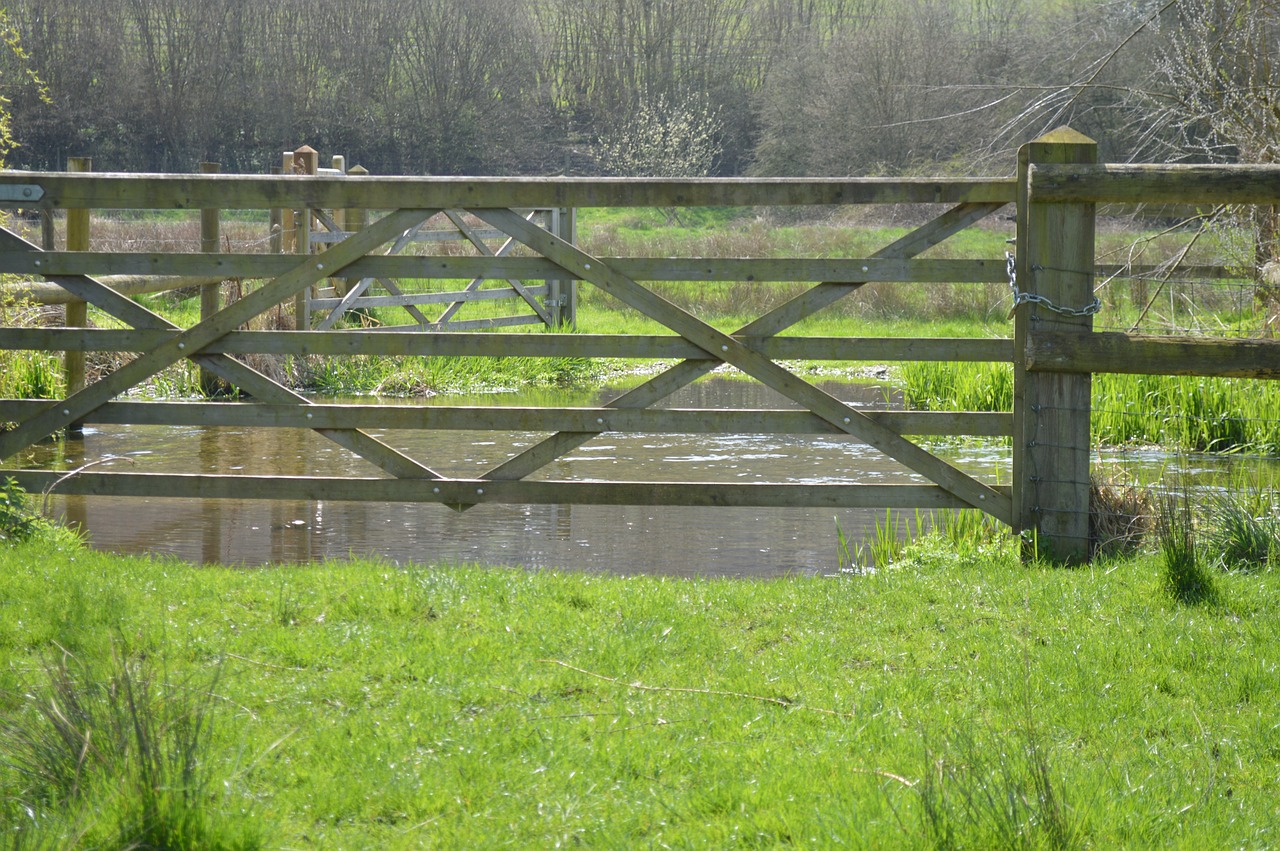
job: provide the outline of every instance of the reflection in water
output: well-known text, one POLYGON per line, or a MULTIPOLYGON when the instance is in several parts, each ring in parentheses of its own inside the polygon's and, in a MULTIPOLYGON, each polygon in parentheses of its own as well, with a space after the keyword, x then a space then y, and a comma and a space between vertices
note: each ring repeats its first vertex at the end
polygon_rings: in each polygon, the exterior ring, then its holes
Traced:
MULTIPOLYGON (((790 573, 833 573, 837 567, 836 521, 852 544, 871 538, 883 510, 706 508, 634 506, 480 505, 460 514, 437 504, 344 503, 336 492, 331 500, 308 502, 71 497, 54 498, 53 508, 89 532, 93 545, 106 550, 173 555, 188 561, 253 565, 373 556, 401 563, 480 563, 534 568, 681 575, 769 576, 790 573)), ((766 435, 630 435, 604 434, 542 471, 545 478, 817 483, 826 482, 898 483, 922 481, 897 463, 855 441, 828 435, 801 437, 766 435)), ((88 428, 83 442, 62 444, 64 455, 46 463, 70 468, 111 454, 130 458, 129 470, 302 475, 379 475, 375 467, 307 430, 101 426, 88 428)), ((472 478, 541 438, 539 434, 400 432, 381 433, 380 438, 447 475, 472 478)), ((751 382, 712 379, 685 389, 667 404, 674 407, 783 407, 781 397, 751 382)), ((1008 443, 952 443, 941 452, 951 463, 992 483, 1008 483, 1008 443)), ((598 405, 594 394, 541 392, 430 401, 443 404, 598 405)), ((880 387, 830 384, 824 388, 852 404, 883 408, 886 394, 880 387)))

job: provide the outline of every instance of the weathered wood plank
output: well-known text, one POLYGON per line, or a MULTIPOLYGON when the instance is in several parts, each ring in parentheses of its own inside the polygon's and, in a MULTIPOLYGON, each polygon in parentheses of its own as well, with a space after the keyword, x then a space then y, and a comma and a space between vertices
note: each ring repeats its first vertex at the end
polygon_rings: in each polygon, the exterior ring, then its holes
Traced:
POLYGON ((1185 204, 1199 205, 1220 204, 1276 204, 1280 199, 1280 165, 1190 165, 1170 164, 1148 165, 1037 164, 1030 171, 1030 202, 1035 203, 1062 203, 1185 204))
POLYGON ((753 350, 606 266, 598 259, 528 223, 509 210, 473 209, 474 214, 507 232, 531 248, 669 328, 709 352, 865 442, 979 508, 1008 523, 1011 519, 1009 501, 987 486, 907 440, 753 350))
MULTIPOLYGON (((1155 265, 1127 265, 1106 264, 1096 267, 1096 277, 1159 278, 1167 274, 1181 280, 1230 279, 1239 278, 1239 271, 1229 267, 1196 265, 1180 266, 1171 271, 1155 265)), ((223 275, 188 277, 141 275, 95 276, 103 283, 120 293, 132 296, 216 283, 225 279, 244 276, 223 275)), ((968 283, 980 274, 990 276, 988 283, 1004 282, 997 276, 1004 273, 982 260, 982 269, 957 267, 954 271, 931 264, 935 261, 919 261, 922 265, 906 265, 903 277, 891 279, 897 281, 968 283)), ((689 281, 712 280, 746 280, 746 275, 734 275, 732 266, 713 260, 716 278, 699 277, 685 273, 679 278, 674 270, 664 272, 641 268, 641 263, 658 265, 666 261, 628 258, 604 258, 621 270, 634 272, 630 276, 638 280, 672 280, 689 281)), ((16 299, 45 304, 63 304, 74 298, 55 283, 32 280, 0 285, 0 291, 16 299)), ((731 262, 751 269, 749 273, 757 283, 776 280, 762 273, 768 269, 740 259, 731 262)), ((518 258, 522 264, 548 266, 554 265, 540 258, 518 258)), ((834 275, 814 275, 800 280, 830 280, 834 275)), ((535 279, 534 269, 518 269, 527 279, 535 279)), ((817 267, 791 266, 792 272, 810 270, 817 271, 817 267)), ((819 261, 823 263, 847 262, 859 267, 858 260, 845 261, 819 261)), ((422 277, 455 278, 459 276, 438 274, 422 277)))
MULTIPOLYGON (((1004 260, 907 260, 884 258, 599 258, 634 281, 734 281, 757 282, 830 281, 952 283, 1005 283, 1004 260)), ((113 276, 130 275, 257 279, 284 275, 296 262, 296 255, 237 254, 58 252, 32 257, 25 252, 0 252, 0 274, 113 276)), ((525 280, 561 276, 566 272, 545 258, 493 256, 388 256, 362 258, 347 267, 348 277, 383 278, 525 280)))
MULTIPOLYGON (((819 417, 804 411, 761 409, 651 409, 486 407, 403 405, 275 404, 219 402, 110 402, 85 417, 86 423, 226 427, 276 427, 314 429, 417 430, 532 432, 558 431, 684 434, 847 434, 819 417)), ((886 411, 864 410, 864 415, 900 433, 918 435, 1008 437, 1011 433, 1011 413, 886 411)), ((8 416, 29 416, 49 403, 41 400, 0 400, 0 409, 8 416)))
POLYGON ((1136 336, 1117 332, 1097 333, 1089 335, 1043 332, 1029 335, 1026 348, 1026 367, 1028 371, 1044 371, 1066 373, 1113 373, 1273 379, 1280 378, 1280 341, 1244 339, 1217 340, 1201 338, 1136 336))
MULTIPOLYGON (((130 275, 126 276, 104 276, 97 280, 122 295, 131 296, 168 291, 188 287, 201 287, 217 284, 226 279, 222 276, 188 277, 130 275)), ((40 304, 63 304, 76 299, 63 286, 51 281, 23 281, 10 284, 0 284, 0 293, 15 300, 29 301, 40 304)))
MULTIPOLYGON (((717 484, 674 482, 577 482, 395 479, 295 477, 84 472, 57 485, 57 494, 234 499, 271 499, 443 503, 652 505, 675 506, 945 509, 968 508, 966 502, 933 485, 748 484, 717 484)), ((62 473, 24 470, 0 470, 0 475, 12 476, 25 488, 35 491, 50 487, 62 473)), ((1008 499, 1008 488, 998 487, 995 492, 1008 499)))
MULTIPOLYGON (((455 333, 446 335, 422 332, 415 326, 395 334, 366 330, 323 332, 238 331, 229 333, 203 349, 210 353, 344 356, 361 354, 390 357, 427 356, 558 357, 685 359, 705 359, 710 356, 693 344, 676 336, 576 334, 572 335, 455 333)), ((860 361, 873 362, 919 361, 1012 362, 1014 348, 1011 339, 811 337, 760 337, 735 334, 736 339, 767 356, 784 360, 860 361)), ((147 351, 173 338, 178 330, 13 328, 0 335, 0 350, 26 350, 147 351)))
MULTIPOLYGON (((140 174, 91 174, 0 171, 0 186, 38 184, 44 191, 40 208, 177 209, 362 208, 380 210, 403 208, 544 207, 792 206, 901 203, 1012 202, 1015 188, 1010 179, 894 179, 890 178, 772 179, 548 178, 478 177, 342 177, 140 174)), ((11 206, 33 207, 29 201, 11 206)))
POLYGON ((378 326, 368 329, 369 333, 385 335, 392 334, 430 332, 442 332, 491 330, 535 324, 542 325, 542 321, 538 316, 526 314, 522 315, 466 320, 452 320, 445 322, 429 322, 425 324, 388 325, 378 326))

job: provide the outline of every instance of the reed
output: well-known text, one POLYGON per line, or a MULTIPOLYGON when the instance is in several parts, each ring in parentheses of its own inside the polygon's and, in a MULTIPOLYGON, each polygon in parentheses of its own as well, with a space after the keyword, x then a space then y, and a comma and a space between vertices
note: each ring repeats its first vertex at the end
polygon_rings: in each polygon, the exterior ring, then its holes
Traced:
MULTIPOLYGON (((1115 374, 1096 374, 1092 384, 1092 439, 1110 445, 1148 444, 1199 452, 1245 452, 1267 455, 1280 454, 1280 384, 1243 379, 1115 374)), ((1012 368, 1005 364, 907 362, 897 370, 907 404, 915 408, 943 410, 1007 411, 1013 407, 1012 368)))
POLYGON ((1092 425, 1094 436, 1100 442, 1118 445, 1137 443, 1154 444, 1201 452, 1245 452, 1268 455, 1280 454, 1280 386, 1273 382, 1240 379, 1131 375, 1098 375, 1094 380, 1092 425))

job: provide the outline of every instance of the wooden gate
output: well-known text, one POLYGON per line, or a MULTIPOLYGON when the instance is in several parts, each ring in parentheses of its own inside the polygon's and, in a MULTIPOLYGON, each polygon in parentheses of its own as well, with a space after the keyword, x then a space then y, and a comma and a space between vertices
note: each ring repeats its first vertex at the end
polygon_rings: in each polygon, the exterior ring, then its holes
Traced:
MULTIPOLYGON (((345 316, 379 307, 403 308, 412 324, 378 325, 377 331, 457 331, 504 328, 531 324, 554 328, 575 323, 576 292, 572 281, 554 279, 532 284, 511 277, 498 287, 486 286, 486 277, 473 278, 460 291, 409 292, 391 278, 364 277, 360 279, 332 278, 326 288, 307 287, 296 303, 297 328, 327 330, 336 327, 345 316), (463 318, 458 314, 471 304, 492 304, 499 301, 514 302, 525 311, 480 318, 463 318), (435 318, 428 317, 424 311, 442 310, 435 318)), ((430 247, 463 241, 481 255, 505 256, 520 244, 503 232, 477 223, 461 210, 446 209, 399 235, 384 251, 392 256, 426 243, 430 247), (491 248, 490 241, 503 240, 499 247, 491 248)), ((316 254, 367 226, 368 209, 350 209, 272 210, 272 228, 279 231, 282 249, 287 244, 298 254, 316 254)), ((325 177, 368 176, 359 165, 347 170, 344 156, 332 157, 333 168, 320 169, 318 152, 308 146, 283 154, 282 173, 325 177)), ((573 208, 548 208, 520 211, 527 217, 571 244, 575 241, 575 221, 573 208)))
MULTIPOLYGON (((1097 146, 1068 130, 1025 146, 1018 179, 690 180, 128 175, 0 172, 0 204, 46 209, 357 209, 389 211, 318 255, 123 253, 42 250, 8 230, 0 231, 0 273, 44 276, 126 328, 5 328, 0 345, 10 349, 140 352, 117 370, 56 400, 3 400, 0 454, 24 488, 51 487, 59 473, 21 468, 24 449, 79 422, 309 428, 377 466, 380 474, 360 477, 178 474, 89 470, 58 484, 60 492, 80 494, 439 502, 457 509, 488 502, 919 508, 978 508, 1018 530, 1038 530, 1043 547, 1071 559, 1088 553, 1089 371, 1100 371, 1088 310, 1093 278, 1093 201, 1045 178, 1092 167, 1097 146), (668 335, 374 333, 366 331, 239 331, 250 320, 334 276, 350 279, 577 280, 595 286, 670 329, 668 335), (317 404, 244 365, 234 356, 248 353, 335 356, 473 355, 672 359, 676 362, 640 385, 599 406, 584 408, 466 408, 317 404), (596 257, 531 221, 518 210, 573 207, 824 206, 852 204, 922 204, 940 210, 926 224, 859 260, 804 257, 752 259, 596 257), (609 432, 836 434, 869 444, 924 479, 916 485, 557 480, 548 466, 591 439, 609 432), (870 282, 1008 282, 1007 261, 920 259, 922 252, 1016 200, 1018 213, 1014 340, 787 337, 783 332, 870 282), (873 412, 847 405, 785 366, 791 360, 874 361, 929 360, 1014 362, 1015 410, 1003 413, 873 412), (98 277, 119 274, 251 277, 267 283, 189 328, 179 328, 101 283, 98 277), (534 444, 473 479, 446 476, 369 432, 400 429, 479 429, 540 434, 534 444), (657 281, 807 282, 805 291, 731 333, 716 328, 641 284, 657 281), (421 257, 378 253, 444 210, 461 210, 528 249, 522 256, 421 257), (798 404, 796 411, 683 410, 658 407, 671 394, 726 363, 798 404), (1012 435, 1012 485, 981 481, 930 453, 904 435, 1012 435), (121 400, 134 387, 186 358, 249 393, 251 402, 143 402, 121 400)), ((1126 340, 1146 352, 1161 352, 1161 342, 1126 340)), ((1204 374, 1230 374, 1232 354, 1204 374)), ((1111 360, 1105 368, 1126 371, 1143 367, 1111 360)))

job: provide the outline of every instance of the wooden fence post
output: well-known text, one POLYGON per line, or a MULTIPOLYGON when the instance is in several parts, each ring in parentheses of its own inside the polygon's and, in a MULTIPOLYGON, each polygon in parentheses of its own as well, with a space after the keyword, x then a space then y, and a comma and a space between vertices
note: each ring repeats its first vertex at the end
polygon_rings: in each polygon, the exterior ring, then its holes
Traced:
MULTIPOLYGON (((66 210, 66 251, 88 251, 90 247, 90 210, 85 207, 66 210)), ((67 397, 86 387, 86 357, 83 351, 66 351, 64 357, 65 382, 67 397)), ((74 299, 65 305, 65 327, 84 328, 88 326, 87 302, 74 299)), ((70 172, 92 172, 92 157, 70 157, 66 168, 70 172)), ((83 426, 79 423, 73 423, 67 427, 67 437, 78 438, 83 435, 83 426)))
MULTIPOLYGON (((577 281, 573 279, 555 279, 549 281, 550 313, 554 327, 568 326, 576 329, 577 281)), ((576 207, 552 208, 550 227, 552 233, 567 242, 576 245, 576 207)))
MULTIPOLYGON (((362 230, 367 226, 368 218, 368 211, 362 208, 347 208, 342 211, 341 225, 346 234, 353 234, 362 230)), ((352 287, 359 283, 356 279, 341 278, 335 280, 335 287, 338 296, 345 297, 352 287)), ((350 168, 346 173, 352 176, 367 176, 370 172, 360 164, 350 168)))
POLYGON ((1038 555, 1058 562, 1077 563, 1087 561, 1091 552, 1089 532, 1091 375, 1026 370, 1026 351, 1031 338, 1042 331, 1091 334, 1095 253, 1095 205, 1080 203, 1037 203, 1030 193, 1030 174, 1037 164, 1089 164, 1097 162, 1097 143, 1069 128, 1059 128, 1023 146, 1019 151, 1015 280, 1015 365, 1013 449, 1013 513, 1016 531, 1032 534, 1023 555, 1038 555))
MULTIPOLYGON (((319 169, 319 153, 309 146, 304 145, 293 152, 292 173, 315 176, 319 169)), ((303 208, 297 212, 296 226, 296 252, 303 255, 311 253, 311 241, 312 217, 309 209, 303 208)), ((310 326, 310 304, 311 288, 307 287, 295 296, 294 302, 295 330, 308 330, 310 326)))
MULTIPOLYGON (((284 253, 284 209, 272 207, 269 211, 269 232, 268 237, 270 254, 279 254, 284 253)), ((280 175, 284 173, 282 166, 272 166, 270 170, 271 174, 280 175)))
POLYGON ((42 209, 39 214, 41 227, 41 246, 44 251, 52 251, 56 250, 56 233, 54 215, 53 211, 48 209, 42 209))
MULTIPOLYGON (((220 251, 220 209, 201 209, 201 253, 216 253, 220 251)), ((220 310, 221 282, 200 286, 200 315, 201 321, 207 320, 220 310)), ((224 383, 214 375, 201 367, 199 381, 201 392, 206 396, 216 395, 224 390, 224 383)), ((220 163, 202 162, 199 173, 209 175, 220 173, 220 163)))
MULTIPOLYGON (((287 207, 280 209, 281 243, 280 253, 294 253, 296 241, 295 222, 296 217, 292 208, 287 207)), ((282 154, 281 173, 285 175, 293 174, 293 154, 290 150, 282 154)))

